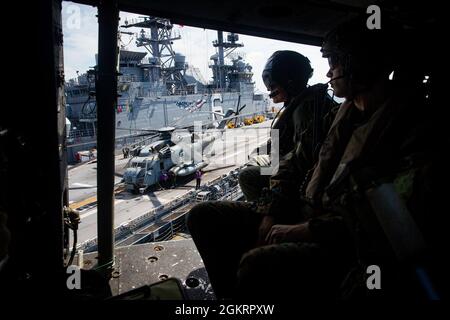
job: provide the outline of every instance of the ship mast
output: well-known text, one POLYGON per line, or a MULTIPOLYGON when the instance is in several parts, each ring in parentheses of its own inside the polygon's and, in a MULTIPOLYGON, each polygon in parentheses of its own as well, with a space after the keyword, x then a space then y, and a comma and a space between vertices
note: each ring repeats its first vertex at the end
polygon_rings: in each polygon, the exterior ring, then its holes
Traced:
POLYGON ((156 81, 162 79, 170 94, 177 94, 186 90, 186 84, 183 76, 186 69, 185 59, 184 55, 176 54, 172 47, 173 41, 181 39, 180 35, 172 36, 173 25, 168 19, 153 17, 144 17, 142 21, 130 23, 127 20, 122 27, 125 28, 138 27, 142 28, 136 41, 136 46, 140 47, 142 46, 153 56, 149 60, 153 67, 158 66, 158 71, 154 76, 156 81), (149 33, 144 30, 149 28, 149 33))
POLYGON ((226 42, 223 41, 223 31, 218 31, 217 40, 213 41, 213 46, 218 48, 218 59, 212 67, 213 71, 213 76, 215 84, 218 89, 225 89, 227 81, 227 70, 228 66, 225 65, 224 58, 226 57, 238 47, 243 47, 243 43, 236 43, 239 39, 238 34, 234 33, 228 33, 226 42))

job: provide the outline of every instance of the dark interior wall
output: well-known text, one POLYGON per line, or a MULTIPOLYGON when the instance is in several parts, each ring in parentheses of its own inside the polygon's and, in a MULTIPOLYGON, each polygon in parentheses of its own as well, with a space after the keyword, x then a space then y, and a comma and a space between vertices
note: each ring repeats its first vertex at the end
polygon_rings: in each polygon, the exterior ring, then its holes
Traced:
POLYGON ((13 4, 11 11, 12 15, 7 17, 16 31, 9 33, 13 46, 4 68, 8 80, 4 91, 7 101, 0 120, 0 125, 3 131, 0 150, 1 158, 0 209, 7 212, 9 217, 8 226, 11 232, 11 240, 9 252, 9 281, 16 281, 15 289, 36 281, 50 287, 55 273, 61 271, 63 266, 63 222, 62 218, 63 192, 66 176, 63 142, 62 138, 65 121, 65 113, 63 101, 63 69, 61 15, 61 5, 59 1, 46 0, 28 4, 13 4))
MULTIPOLYGON (((323 37, 327 32, 345 20, 361 14, 366 14, 367 7, 374 4, 379 5, 383 12, 384 17, 393 19, 412 28, 421 28, 425 25, 432 23, 438 14, 442 15, 446 12, 441 2, 432 0, 426 2, 414 2, 403 0, 390 1, 390 0, 301 0, 296 1, 286 0, 267 0, 263 1, 255 0, 242 1, 238 0, 231 0, 219 2, 203 0, 190 1, 180 0, 171 0, 169 6, 165 0, 118 0, 120 10, 146 15, 160 16, 171 19, 174 23, 226 31, 231 31, 244 34, 266 37, 289 41, 320 45, 323 37)), ((100 0, 76 0, 76 2, 92 5, 98 4, 100 0)))

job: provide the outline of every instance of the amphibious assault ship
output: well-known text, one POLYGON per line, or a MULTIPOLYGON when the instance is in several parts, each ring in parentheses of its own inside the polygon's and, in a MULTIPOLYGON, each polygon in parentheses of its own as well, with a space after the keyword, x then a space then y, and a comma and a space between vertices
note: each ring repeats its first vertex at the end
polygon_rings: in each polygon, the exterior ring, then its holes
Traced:
MULTIPOLYGON (((209 66, 212 70, 212 81, 205 83, 198 69, 186 63, 185 55, 175 52, 172 46, 173 42, 182 38, 175 31, 171 22, 167 19, 155 17, 146 17, 142 20, 125 21, 122 29, 137 28, 141 29, 137 34, 121 31, 122 34, 136 35, 136 47, 144 47, 147 52, 130 51, 122 47, 119 52, 118 97, 116 115, 116 147, 119 148, 128 143, 143 130, 154 130, 169 126, 193 126, 195 121, 206 123, 213 123, 220 120, 229 110, 240 110, 249 117, 256 117, 266 114, 269 102, 267 96, 261 93, 255 93, 252 68, 234 49, 244 47, 236 33, 228 33, 226 40, 222 31, 218 31, 218 39, 212 42, 217 51, 212 57, 209 66)), ((70 126, 68 141, 68 162, 76 162, 78 152, 96 147, 97 115, 95 93, 95 66, 94 69, 66 82, 67 122, 70 126)))

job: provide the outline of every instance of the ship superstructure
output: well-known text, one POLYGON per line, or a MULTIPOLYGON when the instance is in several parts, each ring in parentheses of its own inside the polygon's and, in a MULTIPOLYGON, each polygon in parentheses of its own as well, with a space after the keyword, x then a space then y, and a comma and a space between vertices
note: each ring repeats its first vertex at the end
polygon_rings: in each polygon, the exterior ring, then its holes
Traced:
MULTIPOLYGON (((236 33, 229 33, 225 42, 222 31, 218 31, 218 39, 212 43, 218 52, 211 57, 212 81, 207 84, 202 78, 198 69, 188 64, 184 55, 175 52, 172 46, 173 42, 181 38, 174 30, 172 23, 167 19, 152 17, 146 17, 138 21, 134 20, 125 22, 122 29, 140 28, 136 38, 136 46, 145 48, 146 52, 129 51, 122 47, 119 52, 118 100, 116 114, 116 136, 119 142, 118 147, 126 143, 142 130, 157 129, 169 126, 192 126, 195 120, 210 123, 220 120, 220 114, 226 113, 228 109, 236 110, 245 106, 242 113, 257 116, 267 112, 268 100, 263 94, 255 94, 252 67, 239 55, 230 53, 244 45, 238 42, 239 38, 236 33), (232 62, 225 63, 225 57, 232 62)), ((69 160, 74 161, 76 152, 95 147, 97 118, 95 94, 95 66, 94 69, 71 80, 66 85, 67 115, 71 125, 68 152, 69 160)), ((131 34, 131 32, 123 31, 122 33, 131 34)))

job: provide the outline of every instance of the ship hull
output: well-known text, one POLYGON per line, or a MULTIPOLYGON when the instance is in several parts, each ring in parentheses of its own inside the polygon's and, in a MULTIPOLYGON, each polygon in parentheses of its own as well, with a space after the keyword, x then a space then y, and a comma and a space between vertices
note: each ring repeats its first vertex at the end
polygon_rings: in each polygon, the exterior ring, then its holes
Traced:
MULTIPOLYGON (((148 96, 142 97, 125 94, 119 98, 116 113, 116 129, 117 149, 121 149, 126 144, 132 142, 130 136, 143 132, 139 130, 155 130, 163 127, 172 126, 177 128, 191 126, 196 122, 201 121, 203 125, 212 126, 214 122, 218 122, 221 118, 217 113, 225 113, 229 109, 243 108, 240 113, 248 116, 264 114, 267 110, 267 101, 262 99, 255 100, 253 92, 249 90, 248 92, 228 92, 201 94, 148 96)), ((69 119, 75 126, 83 128, 79 137, 74 137, 69 141, 68 154, 69 162, 76 162, 76 153, 82 150, 86 150, 95 146, 96 135, 95 100, 90 99, 87 107, 85 102, 88 101, 87 95, 84 99, 80 97, 67 101, 70 108, 69 119)))

